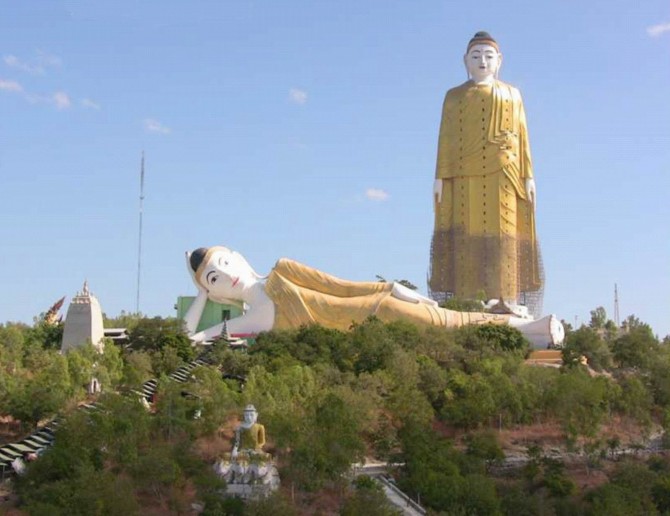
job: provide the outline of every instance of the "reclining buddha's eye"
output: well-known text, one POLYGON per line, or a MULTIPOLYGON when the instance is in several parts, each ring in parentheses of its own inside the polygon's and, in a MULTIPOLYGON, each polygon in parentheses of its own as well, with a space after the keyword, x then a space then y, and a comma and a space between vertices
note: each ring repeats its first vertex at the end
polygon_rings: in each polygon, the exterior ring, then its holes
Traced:
POLYGON ((209 271, 211 272, 207 273, 206 278, 207 283, 211 285, 217 282, 218 276, 215 272, 216 271, 209 271))

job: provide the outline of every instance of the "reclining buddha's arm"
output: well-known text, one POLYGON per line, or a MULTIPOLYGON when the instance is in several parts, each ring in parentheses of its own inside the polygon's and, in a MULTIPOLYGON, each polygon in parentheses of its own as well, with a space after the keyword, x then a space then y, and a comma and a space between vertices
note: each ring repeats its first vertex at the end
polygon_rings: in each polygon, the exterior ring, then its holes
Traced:
MULTIPOLYGON (((242 315, 226 321, 226 328, 229 334, 234 335, 240 335, 255 334, 265 331, 271 330, 274 324, 274 305, 270 299, 266 297, 266 300, 259 300, 254 304, 242 315)), ((224 323, 222 322, 190 336, 193 341, 200 342, 214 339, 220 336, 224 327, 224 323)))

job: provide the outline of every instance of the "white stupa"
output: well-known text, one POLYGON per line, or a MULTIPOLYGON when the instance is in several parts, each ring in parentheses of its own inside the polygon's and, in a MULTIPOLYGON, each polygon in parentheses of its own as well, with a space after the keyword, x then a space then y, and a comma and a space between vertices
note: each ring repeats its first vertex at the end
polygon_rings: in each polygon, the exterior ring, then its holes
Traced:
POLYGON ((63 338, 60 352, 64 353, 72 349, 80 347, 90 341, 96 348, 99 352, 103 352, 104 344, 103 340, 104 334, 103 321, 101 308, 97 298, 90 293, 87 282, 85 281, 81 292, 78 292, 71 302, 68 309, 64 325, 63 338))

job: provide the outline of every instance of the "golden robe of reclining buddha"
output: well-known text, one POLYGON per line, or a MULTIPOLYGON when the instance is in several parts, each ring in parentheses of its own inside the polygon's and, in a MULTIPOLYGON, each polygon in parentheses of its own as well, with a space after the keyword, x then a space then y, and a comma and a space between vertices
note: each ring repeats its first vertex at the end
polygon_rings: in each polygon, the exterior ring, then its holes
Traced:
POLYGON ((542 285, 535 229, 534 208, 535 194, 524 107, 518 89, 495 78, 501 59, 496 42, 487 33, 479 32, 470 42, 465 58, 466 66, 472 79, 447 92, 443 107, 438 147, 435 193, 435 223, 431 249, 430 290, 437 297, 451 294, 461 298, 498 297, 516 304, 523 293, 537 291, 542 285))
POLYGON ((482 324, 487 323, 506 324, 510 316, 473 312, 460 312, 446 309, 430 303, 422 302, 412 303, 393 296, 394 283, 359 282, 344 280, 292 260, 283 258, 279 260, 268 276, 265 286, 265 291, 275 305, 274 329, 289 329, 317 323, 325 327, 343 330, 348 330, 352 322, 360 323, 368 317, 373 315, 385 322, 404 320, 422 326, 433 326, 454 328, 470 324, 482 324))

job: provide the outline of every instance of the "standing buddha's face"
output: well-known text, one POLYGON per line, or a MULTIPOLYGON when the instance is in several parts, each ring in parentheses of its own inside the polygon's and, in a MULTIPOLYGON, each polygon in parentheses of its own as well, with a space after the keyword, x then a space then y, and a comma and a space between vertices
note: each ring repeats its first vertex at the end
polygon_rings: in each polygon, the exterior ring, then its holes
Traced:
POLYGON ((488 82, 496 78, 499 69, 502 61, 502 55, 498 52, 494 46, 487 44, 474 44, 468 51, 464 57, 465 65, 469 75, 476 83, 488 82))

